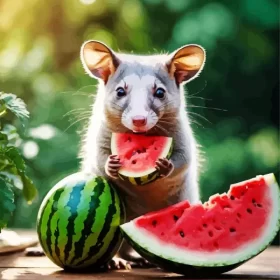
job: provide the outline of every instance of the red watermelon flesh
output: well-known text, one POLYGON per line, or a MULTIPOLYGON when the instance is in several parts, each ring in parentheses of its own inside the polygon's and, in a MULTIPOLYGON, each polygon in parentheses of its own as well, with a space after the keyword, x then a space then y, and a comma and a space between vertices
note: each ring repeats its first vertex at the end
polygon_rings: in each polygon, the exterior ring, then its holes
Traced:
POLYGON ((112 154, 116 154, 120 157, 120 161, 122 165, 121 169, 119 170, 120 174, 130 177, 139 177, 147 175, 155 171, 155 163, 158 158, 168 157, 170 154, 172 143, 172 138, 160 136, 148 136, 139 134, 123 133, 113 133, 112 136, 111 146, 112 154))
POLYGON ((185 247, 193 250, 212 251, 219 249, 233 249, 246 243, 251 240, 260 236, 266 226, 267 217, 271 210, 271 199, 267 194, 267 187, 264 178, 262 177, 258 179, 240 183, 232 186, 228 194, 225 194, 212 196, 208 202, 202 205, 198 205, 190 206, 188 202, 183 202, 169 208, 164 211, 153 214, 149 214, 135 221, 136 225, 144 228, 165 242, 173 242, 178 246, 185 247))
POLYGON ((232 185, 227 193, 210 197, 209 201, 203 204, 190 205, 187 200, 162 210, 144 215, 132 221, 121 226, 126 236, 139 248, 144 248, 149 255, 158 257, 175 262, 194 265, 214 266, 223 263, 230 264, 238 262, 250 257, 259 252, 271 242, 276 233, 279 229, 280 204, 279 199, 279 188, 273 174, 269 174, 264 176, 258 176, 252 179, 232 185))

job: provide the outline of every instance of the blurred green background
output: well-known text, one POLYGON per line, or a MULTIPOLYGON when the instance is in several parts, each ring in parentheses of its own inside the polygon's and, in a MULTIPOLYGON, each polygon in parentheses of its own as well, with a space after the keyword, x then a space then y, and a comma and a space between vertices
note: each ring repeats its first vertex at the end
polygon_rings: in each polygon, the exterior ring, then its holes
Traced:
POLYGON ((78 170, 79 162, 77 158, 81 134, 86 124, 95 89, 96 81, 87 76, 82 68, 79 58, 80 47, 85 40, 92 39, 101 40, 116 50, 138 53, 150 53, 165 51, 172 51, 185 44, 194 43, 203 45, 207 52, 207 60, 205 68, 200 77, 188 84, 188 109, 196 136, 201 146, 205 159, 201 177, 202 198, 205 200, 214 193, 226 191, 230 184, 273 171, 279 179, 279 82, 278 50, 279 34, 279 0, 237 0, 233 1, 183 0, 50 0, 0 0, 0 91, 15 93, 25 101, 31 114, 30 120, 25 129, 21 129, 22 138, 21 149, 29 167, 28 172, 38 188, 39 195, 32 205, 28 205, 21 197, 17 197, 17 208, 9 227, 35 228, 37 211, 42 199, 51 187, 63 177, 78 170))

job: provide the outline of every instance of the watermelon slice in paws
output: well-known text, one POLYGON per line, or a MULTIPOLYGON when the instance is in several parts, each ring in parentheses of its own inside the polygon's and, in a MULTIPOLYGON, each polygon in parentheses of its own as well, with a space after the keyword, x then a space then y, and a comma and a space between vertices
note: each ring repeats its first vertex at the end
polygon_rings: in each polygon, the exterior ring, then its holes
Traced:
POLYGON ((148 260, 158 266, 175 273, 207 275, 224 273, 237 267, 260 253, 268 247, 278 232, 280 219, 280 206, 279 187, 273 174, 269 174, 231 185, 228 193, 211 196, 209 201, 203 204, 190 205, 187 201, 182 202, 162 210, 144 215, 128 223, 122 225, 121 228, 126 238, 136 251, 148 260))
POLYGON ((113 155, 119 155, 122 166, 117 175, 124 181, 126 181, 133 185, 144 185, 157 179, 159 175, 158 170, 155 168, 156 162, 159 158, 165 158, 169 159, 171 155, 173 147, 173 141, 171 137, 157 136, 150 136, 127 133, 113 133, 111 140, 111 150, 113 155))

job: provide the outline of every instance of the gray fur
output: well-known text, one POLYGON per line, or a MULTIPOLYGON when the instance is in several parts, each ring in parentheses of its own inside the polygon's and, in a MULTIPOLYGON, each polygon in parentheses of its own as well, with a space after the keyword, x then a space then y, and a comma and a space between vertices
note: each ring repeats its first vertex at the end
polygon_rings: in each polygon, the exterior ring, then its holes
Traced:
POLYGON ((100 81, 95 102, 92 109, 92 113, 86 135, 83 141, 81 155, 82 159, 81 168, 84 172, 100 175, 110 179, 105 171, 105 164, 110 154, 110 142, 112 132, 132 132, 122 122, 122 116, 125 112, 130 110, 130 104, 133 94, 137 95, 140 89, 131 87, 131 96, 117 100, 115 91, 118 83, 125 82, 128 84, 136 79, 134 74, 139 78, 138 82, 141 83, 141 90, 147 97, 147 104, 143 104, 139 102, 138 106, 149 106, 148 110, 153 112, 158 118, 156 125, 160 124, 160 129, 155 126, 150 129, 147 134, 161 135, 173 137, 175 145, 171 160, 174 166, 174 170, 170 176, 155 181, 144 186, 131 186, 118 179, 113 181, 119 189, 126 205, 127 219, 129 220, 151 211, 157 210, 186 199, 192 203, 199 202, 199 190, 197 182, 197 178, 198 152, 196 143, 185 108, 184 90, 182 85, 177 85, 175 79, 171 78, 167 70, 166 65, 170 58, 168 55, 162 55, 142 56, 122 54, 113 54, 119 59, 120 63, 115 73, 109 78, 107 83, 100 81), (167 93, 166 100, 153 100, 152 96, 148 92, 151 85, 151 81, 163 84, 167 93), (172 112, 173 116, 167 123, 161 122, 161 118, 167 111, 172 112), (108 112, 119 120, 116 126, 116 120, 112 121, 106 118, 105 112, 108 112), (156 199, 151 198, 150 195, 155 196, 156 199), (134 77, 132 80, 130 82, 129 77, 134 77))
MULTIPOLYGON (((95 103, 93 107, 92 115, 82 149, 82 170, 107 177, 104 168, 106 160, 111 153, 110 148, 110 140, 112 132, 130 132, 120 122, 118 126, 110 127, 109 120, 105 118, 104 110, 112 111, 115 115, 120 117, 120 112, 110 102, 117 102, 114 92, 116 84, 133 73, 138 75, 140 78, 146 75, 150 75, 163 82, 167 89, 169 102, 167 109, 177 113, 177 117, 171 120, 173 125, 161 123, 162 129, 153 129, 147 133, 173 137, 175 145, 171 159, 176 170, 168 178, 159 179, 151 184, 145 185, 145 193, 140 195, 149 196, 149 189, 157 188, 159 192, 162 186, 170 186, 170 190, 174 191, 174 185, 177 192, 175 199, 173 194, 172 204, 186 198, 194 202, 199 201, 199 195, 197 183, 197 151, 196 144, 185 108, 185 104, 184 91, 182 86, 177 86, 174 79, 170 79, 168 73, 164 68, 164 64, 167 60, 167 56, 148 56, 120 55, 121 63, 114 75, 109 79, 106 85, 101 81, 99 84, 95 103)), ((159 208, 156 202, 152 205, 146 205, 141 208, 141 200, 144 204, 145 198, 139 199, 139 193, 136 187, 128 186, 124 186, 123 181, 116 180, 116 183, 124 193, 125 199, 128 205, 133 200, 134 213, 131 218, 159 208)), ((122 109, 126 109, 123 104, 119 103, 122 109)), ((166 201, 166 207, 170 202, 166 201)))

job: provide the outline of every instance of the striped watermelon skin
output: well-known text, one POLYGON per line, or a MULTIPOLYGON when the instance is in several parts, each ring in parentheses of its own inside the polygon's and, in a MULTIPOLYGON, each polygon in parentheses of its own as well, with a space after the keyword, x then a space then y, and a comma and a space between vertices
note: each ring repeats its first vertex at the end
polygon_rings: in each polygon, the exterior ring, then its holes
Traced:
POLYGON ((123 205, 115 189, 102 177, 89 177, 81 173, 76 173, 67 177, 54 186, 46 196, 42 203, 38 214, 37 225, 37 231, 40 243, 46 255, 57 265, 63 268, 67 269, 97 268, 107 263, 116 254, 122 243, 122 237, 119 226, 125 219, 125 215, 123 205))

